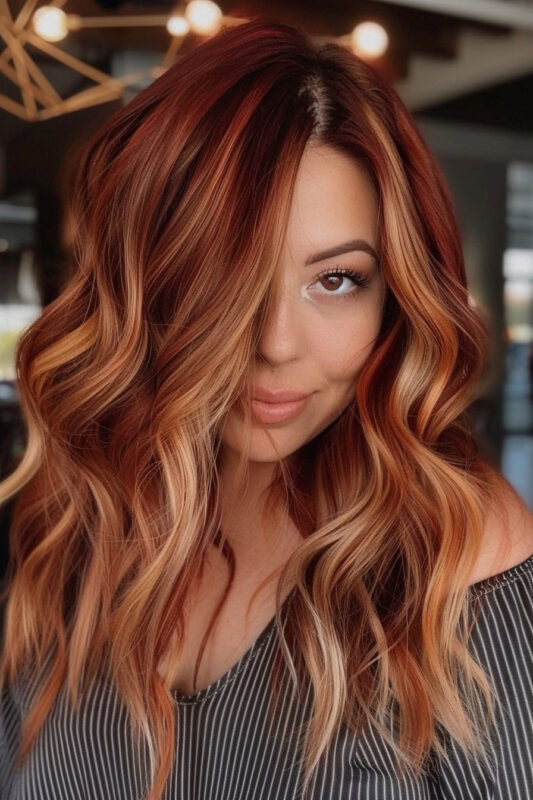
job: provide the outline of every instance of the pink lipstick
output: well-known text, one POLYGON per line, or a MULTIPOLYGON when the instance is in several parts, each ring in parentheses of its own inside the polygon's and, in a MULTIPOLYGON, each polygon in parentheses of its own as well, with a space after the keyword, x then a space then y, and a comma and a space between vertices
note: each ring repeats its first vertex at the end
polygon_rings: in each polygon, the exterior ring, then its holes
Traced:
POLYGON ((251 403, 251 408, 254 416, 260 421, 264 423, 273 423, 284 422, 294 417, 304 409, 311 395, 292 391, 273 391, 260 387, 254 387, 251 403))

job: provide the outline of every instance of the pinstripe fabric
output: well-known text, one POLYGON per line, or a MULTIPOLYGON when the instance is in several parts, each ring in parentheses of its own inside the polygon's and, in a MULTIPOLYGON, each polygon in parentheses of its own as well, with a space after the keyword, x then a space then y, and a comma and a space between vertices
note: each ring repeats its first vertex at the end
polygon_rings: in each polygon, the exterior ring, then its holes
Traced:
MULTIPOLYGON (((493 738, 495 759, 494 769, 487 771, 469 760, 449 741, 446 762, 432 765, 421 778, 409 773, 400 780, 395 776, 389 746, 368 728, 358 739, 343 726, 316 768, 309 795, 316 800, 533 800, 533 554, 527 560, 469 588, 473 599, 482 606, 471 639, 473 654, 492 679, 503 706, 493 738)), ((164 800, 294 800, 300 796, 301 754, 297 739, 298 728, 309 719, 311 700, 310 688, 304 702, 291 699, 289 677, 283 685, 283 701, 273 723, 269 728, 267 710, 270 672, 278 637, 273 618, 238 662, 218 680, 192 696, 174 692, 180 731, 177 759, 166 786, 164 800)), ((65 691, 61 692, 22 770, 13 770, 13 759, 20 728, 20 718, 29 702, 32 690, 12 687, 4 692, 0 709, 0 783, 2 800, 133 800, 142 797, 148 764, 145 744, 134 752, 125 708, 109 685, 93 684, 78 715, 67 707, 65 691)), ((283 604, 283 615, 289 610, 292 593, 283 604)))

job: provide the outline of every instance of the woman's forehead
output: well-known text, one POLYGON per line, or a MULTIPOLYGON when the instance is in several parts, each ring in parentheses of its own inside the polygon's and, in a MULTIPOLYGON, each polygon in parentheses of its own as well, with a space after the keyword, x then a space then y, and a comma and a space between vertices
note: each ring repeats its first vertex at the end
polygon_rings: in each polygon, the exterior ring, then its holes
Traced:
POLYGON ((346 242, 360 240, 376 251, 378 206, 376 193, 371 178, 357 161, 326 146, 323 153, 318 147, 304 154, 297 176, 290 211, 283 251, 283 260, 304 265, 311 261, 317 261, 316 254, 326 251, 346 242))

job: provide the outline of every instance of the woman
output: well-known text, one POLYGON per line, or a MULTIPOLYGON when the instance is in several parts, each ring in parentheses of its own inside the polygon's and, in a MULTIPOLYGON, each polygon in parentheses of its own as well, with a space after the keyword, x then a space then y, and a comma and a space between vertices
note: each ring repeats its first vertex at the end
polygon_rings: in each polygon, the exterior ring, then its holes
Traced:
POLYGON ((0 486, 3 501, 18 491, 11 531, 2 670, 3 798, 221 798, 452 798, 527 797, 532 782, 531 712, 533 533, 532 515, 476 443, 467 411, 486 362, 488 326, 469 299, 458 230, 445 180, 400 100, 373 69, 334 43, 317 48, 302 31, 267 17, 256 17, 215 35, 191 51, 108 121, 84 150, 71 201, 73 269, 60 295, 22 336, 17 355, 18 381, 28 429, 28 446, 16 470, 0 486))

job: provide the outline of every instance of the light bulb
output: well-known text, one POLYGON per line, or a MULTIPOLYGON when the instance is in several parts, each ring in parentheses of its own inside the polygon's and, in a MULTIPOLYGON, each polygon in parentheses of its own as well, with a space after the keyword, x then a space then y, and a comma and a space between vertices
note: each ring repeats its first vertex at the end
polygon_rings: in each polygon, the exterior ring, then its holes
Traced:
POLYGON ((166 27, 168 32, 173 36, 183 36, 189 31, 190 27, 188 22, 183 15, 174 14, 167 19, 166 27))
POLYGON ((185 11, 185 15, 193 31, 200 34, 210 34, 214 33, 218 30, 223 15, 219 6, 212 0, 191 0, 186 7, 185 11))
POLYGON ((374 58, 383 55, 388 46, 389 38, 386 31, 381 24, 369 21, 356 25, 352 32, 351 37, 353 47, 356 53, 362 57, 370 57, 374 58))
POLYGON ((68 33, 67 16, 62 9, 51 6, 42 6, 34 12, 32 19, 33 29, 41 38, 47 41, 58 41, 66 37, 68 33))

